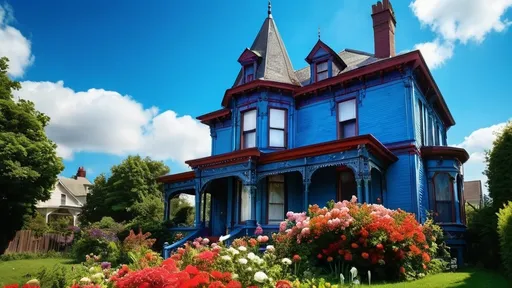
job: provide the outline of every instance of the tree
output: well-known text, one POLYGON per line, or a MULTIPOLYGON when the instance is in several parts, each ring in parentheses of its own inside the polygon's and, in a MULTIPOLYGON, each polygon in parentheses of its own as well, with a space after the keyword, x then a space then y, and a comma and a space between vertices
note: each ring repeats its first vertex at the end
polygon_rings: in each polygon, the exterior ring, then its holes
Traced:
POLYGON ((26 215, 33 215, 36 202, 48 200, 51 194, 51 190, 57 181, 57 175, 64 169, 61 158, 56 156, 56 144, 47 138, 44 128, 49 124, 50 118, 37 110, 32 102, 24 100, 14 101, 12 91, 22 88, 19 82, 10 80, 7 75, 8 59, 4 57, 0 59, 0 219, 4 219, 0 223, 0 255, 4 251, 17 230, 21 229, 27 219, 26 215))
POLYGON ((128 222, 133 220, 141 211, 149 215, 153 213, 150 217, 156 217, 154 212, 160 218, 163 214, 162 210, 148 211, 147 207, 152 207, 159 206, 163 209, 162 188, 160 184, 156 182, 156 178, 169 173, 169 169, 162 161, 153 161, 149 157, 143 158, 139 156, 130 156, 121 163, 111 168, 111 176, 107 179, 106 175, 101 175, 96 178, 90 194, 87 197, 87 203, 83 208, 83 212, 81 218, 81 223, 90 223, 98 221, 104 216, 108 216, 119 222, 128 222))
POLYGON ((498 136, 493 143, 493 146, 491 150, 487 152, 486 156, 487 168, 484 173, 488 178, 487 184, 489 189, 489 193, 493 201, 493 206, 496 211, 504 206, 503 205, 509 201, 512 201, 512 121, 509 121, 503 130, 498 136))

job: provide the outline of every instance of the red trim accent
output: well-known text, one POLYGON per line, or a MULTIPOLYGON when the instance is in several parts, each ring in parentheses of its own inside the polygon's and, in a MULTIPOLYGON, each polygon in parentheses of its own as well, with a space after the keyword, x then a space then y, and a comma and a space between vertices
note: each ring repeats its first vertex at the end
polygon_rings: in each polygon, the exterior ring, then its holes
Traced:
POLYGON ((405 153, 420 155, 421 155, 421 153, 417 146, 413 144, 403 144, 405 145, 391 146, 386 146, 389 150, 396 154, 405 153))
POLYGON ((219 119, 232 116, 231 115, 231 110, 227 108, 225 108, 215 111, 197 117, 195 118, 201 122, 201 123, 206 124, 210 121, 212 120, 219 119))
POLYGON ((235 95, 239 94, 262 87, 268 88, 272 88, 289 91, 291 92, 296 91, 294 90, 300 87, 295 85, 290 84, 258 79, 255 80, 248 83, 237 86, 230 89, 226 90, 224 97, 222 101, 222 106, 227 107, 231 98, 235 95))
POLYGON ((162 176, 157 178, 157 182, 170 184, 171 183, 180 182, 189 180, 193 180, 195 177, 195 172, 193 171, 188 171, 190 172, 185 172, 177 174, 168 175, 162 176))
POLYGON ((463 164, 469 159, 469 155, 465 149, 456 147, 442 146, 425 146, 421 148, 421 153, 424 157, 429 158, 454 158, 459 160, 463 164))
POLYGON ((233 164, 243 162, 248 160, 253 159, 257 160, 261 155, 260 151, 256 148, 250 148, 248 149, 243 149, 228 153, 212 156, 192 160, 184 161, 192 168, 199 168, 216 166, 223 166, 227 164, 233 164))
POLYGON ((261 155, 260 160, 263 164, 289 160, 304 157, 309 157, 338 152, 355 148, 359 145, 363 144, 367 145, 371 152, 378 156, 383 160, 389 163, 395 162, 399 159, 381 143, 376 138, 371 135, 358 136, 317 144, 276 152, 261 155))

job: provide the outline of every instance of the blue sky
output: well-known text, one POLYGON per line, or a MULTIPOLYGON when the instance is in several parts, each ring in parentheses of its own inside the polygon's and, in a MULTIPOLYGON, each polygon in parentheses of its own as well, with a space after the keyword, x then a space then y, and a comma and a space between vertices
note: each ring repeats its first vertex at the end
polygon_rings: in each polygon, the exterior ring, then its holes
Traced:
MULTIPOLYGON (((47 134, 59 145, 59 153, 65 160, 64 176, 74 175, 78 166, 86 167, 90 180, 128 155, 138 153, 166 161, 174 172, 185 171, 182 160, 207 155, 210 147, 208 129, 194 120, 196 116, 219 109, 224 90, 231 86, 239 70, 238 57, 245 47, 250 46, 266 16, 267 1, 75 1, 59 0, 35 1, 9 0, 0 4, 0 55, 12 58, 10 75, 23 83, 23 88, 16 96, 33 100, 38 108, 53 118, 47 134)), ((449 130, 449 143, 466 148, 474 156, 466 167, 467 179, 482 179, 482 151, 490 147, 493 137, 492 132, 498 130, 512 115, 510 95, 507 91, 512 63, 512 33, 509 26, 512 15, 512 0, 426 0, 402 1, 393 0, 397 20, 396 41, 397 52, 421 48, 457 124, 449 130)), ((373 33, 370 12, 373 1, 345 1, 333 0, 313 1, 297 0, 291 1, 273 1, 273 14, 295 69, 305 66, 305 58, 317 39, 317 31, 320 26, 322 40, 338 52, 347 47, 373 53, 373 33)))

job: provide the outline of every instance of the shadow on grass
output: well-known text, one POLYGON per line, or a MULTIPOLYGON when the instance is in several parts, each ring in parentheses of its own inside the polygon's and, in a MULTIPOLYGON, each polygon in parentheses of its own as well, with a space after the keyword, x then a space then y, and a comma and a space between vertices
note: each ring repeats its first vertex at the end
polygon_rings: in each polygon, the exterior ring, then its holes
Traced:
POLYGON ((508 281, 504 276, 498 273, 493 271, 472 269, 466 269, 461 271, 469 274, 469 277, 462 280, 456 282, 449 286, 451 288, 503 288, 507 288, 512 287, 512 282, 508 281))

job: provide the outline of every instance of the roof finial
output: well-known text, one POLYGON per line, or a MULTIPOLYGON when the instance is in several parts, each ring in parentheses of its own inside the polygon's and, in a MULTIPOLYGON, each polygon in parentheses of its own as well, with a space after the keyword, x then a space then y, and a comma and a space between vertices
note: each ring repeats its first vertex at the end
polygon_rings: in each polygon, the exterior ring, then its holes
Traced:
POLYGON ((268 17, 271 18, 272 18, 272 14, 271 7, 272 9, 271 1, 272 0, 268 0, 268 17))
POLYGON ((318 28, 318 38, 320 41, 321 36, 320 25, 318 28))

